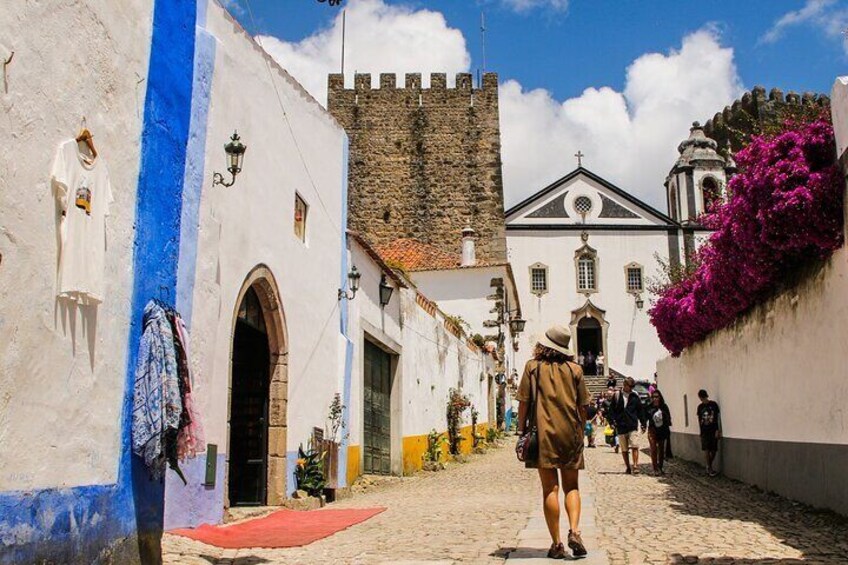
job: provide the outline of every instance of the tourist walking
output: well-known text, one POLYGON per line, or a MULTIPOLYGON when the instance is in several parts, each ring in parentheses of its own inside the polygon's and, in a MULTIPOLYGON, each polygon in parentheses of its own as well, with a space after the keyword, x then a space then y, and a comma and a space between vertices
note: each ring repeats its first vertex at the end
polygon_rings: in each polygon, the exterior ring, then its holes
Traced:
POLYGON ((590 397, 581 368, 573 362, 573 354, 570 348, 571 335, 567 327, 553 326, 540 338, 534 350, 534 356, 526 365, 517 396, 519 403, 518 431, 521 437, 519 445, 525 442, 530 444, 535 430, 538 446, 537 453, 528 455, 524 465, 529 468, 537 468, 543 491, 543 511, 552 542, 547 557, 563 559, 567 555, 561 538, 559 522, 560 515, 559 500, 560 480, 565 496, 565 508, 570 526, 567 543, 574 556, 581 556, 587 553, 580 534, 579 526, 581 503, 578 487, 578 473, 584 468, 583 449, 583 428, 590 397))
POLYGON ((643 406, 638 395, 633 389, 636 381, 631 377, 626 377, 623 382, 622 390, 617 393, 611 404, 611 413, 615 426, 622 455, 626 467, 625 474, 635 474, 639 473, 638 462, 640 445, 639 436, 639 428, 644 434, 647 422, 643 406), (632 454, 632 467, 630 460, 632 454))
POLYGON ((599 375, 603 375, 604 374, 605 356, 603 352, 600 352, 597 357, 596 361, 597 365, 597 370, 599 375))
POLYGON ((660 475, 664 474, 664 463, 666 451, 666 443, 669 439, 670 435, 671 419, 670 411, 661 392, 656 388, 651 395, 651 402, 647 410, 648 434, 652 466, 654 473, 660 475))
POLYGON ((697 410, 697 415, 700 428, 701 447, 705 454, 707 474, 712 477, 718 474, 714 467, 714 462, 716 454, 718 450, 718 444, 721 437, 720 412, 719 405, 714 401, 710 400, 706 390, 701 389, 698 394, 700 401, 697 410))

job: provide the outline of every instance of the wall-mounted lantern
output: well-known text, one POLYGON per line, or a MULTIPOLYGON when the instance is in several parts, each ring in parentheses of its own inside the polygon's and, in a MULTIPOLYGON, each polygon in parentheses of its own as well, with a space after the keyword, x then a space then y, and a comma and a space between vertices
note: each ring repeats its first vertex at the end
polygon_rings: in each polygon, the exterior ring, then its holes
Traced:
POLYGON ((349 300, 353 300, 360 286, 360 281, 361 275, 355 266, 353 266, 348 274, 348 288, 351 290, 348 292, 343 289, 338 289, 338 300, 345 298, 349 300))
POLYGON ((388 284, 385 273, 383 274, 380 281, 379 290, 380 305, 383 307, 387 306, 390 302, 393 291, 393 287, 388 284))
POLYGON ((216 171, 213 176, 213 186, 220 184, 221 186, 229 187, 233 185, 237 174, 241 172, 243 158, 247 147, 241 143, 239 136, 235 130, 228 143, 224 147, 227 157, 228 166, 227 170, 231 173, 232 177, 229 182, 225 182, 223 176, 216 171))
POLYGON ((642 310, 644 306, 644 301, 641 296, 641 294, 636 294, 635 297, 635 302, 637 309, 642 310))
POLYGON ((525 330, 526 320, 519 318, 513 318, 509 320, 510 331, 514 336, 521 333, 525 330))

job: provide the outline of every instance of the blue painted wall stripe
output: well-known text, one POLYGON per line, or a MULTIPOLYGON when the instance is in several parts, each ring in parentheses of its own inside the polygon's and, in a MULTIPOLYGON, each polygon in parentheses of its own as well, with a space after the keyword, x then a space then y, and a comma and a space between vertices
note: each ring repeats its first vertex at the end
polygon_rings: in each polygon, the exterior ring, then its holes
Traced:
POLYGON ((160 296, 172 302, 175 298, 183 181, 190 112, 196 16, 196 1, 155 1, 141 146, 140 168, 136 204, 131 323, 128 336, 128 354, 121 422, 121 451, 117 484, 0 493, 0 563, 58 562, 95 562, 103 551, 114 551, 113 557, 123 562, 143 561, 153 563, 159 559, 157 541, 161 532, 162 510, 162 484, 150 481, 141 461, 131 455, 131 428, 132 390, 144 303, 152 296, 160 296), (132 537, 137 531, 140 535, 140 545, 132 537))
MULTIPOLYGON (((198 21, 191 109, 191 118, 187 150, 183 196, 177 290, 177 306, 187 326, 191 328, 193 308, 193 293, 196 277, 199 216, 205 170, 205 160, 209 111, 217 45, 215 38, 204 29, 206 0, 199 0, 199 6, 203 7, 199 14, 198 21)), ((223 163, 224 156, 222 140, 221 158, 223 163)))
POLYGON ((123 435, 124 443, 122 471, 131 470, 138 533, 142 542, 161 535, 164 503, 164 485, 157 481, 151 481, 142 461, 131 454, 132 386, 137 360, 137 349, 142 329, 143 306, 154 296, 173 304, 176 300, 177 270, 180 246, 180 229, 182 213, 182 196, 191 113, 195 45, 196 1, 158 0, 155 5, 141 151, 141 161, 136 201, 136 229, 134 249, 134 279, 127 368, 127 393, 124 409, 123 435))
MULTIPOLYGON (((337 480, 340 487, 347 486, 347 472, 350 423, 352 376, 354 345, 348 333, 348 324, 349 320, 348 301, 344 298, 340 303, 340 332, 344 338, 345 348, 345 360, 343 386, 343 402, 344 408, 343 414, 344 430, 348 431, 342 434, 337 480)), ((343 138, 342 173, 341 226, 346 227, 348 223, 348 176, 349 142, 346 133, 343 138)), ((342 267, 340 288, 344 288, 347 283, 348 263, 348 246, 346 233, 343 232, 341 240, 342 267)))

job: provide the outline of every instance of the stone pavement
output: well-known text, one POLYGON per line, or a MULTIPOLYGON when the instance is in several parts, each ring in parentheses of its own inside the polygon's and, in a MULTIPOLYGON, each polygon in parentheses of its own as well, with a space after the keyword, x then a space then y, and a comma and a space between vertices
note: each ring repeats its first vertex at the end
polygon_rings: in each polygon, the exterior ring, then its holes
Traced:
MULTIPOLYGON (((600 443, 597 449, 586 449, 587 471, 580 476, 583 507, 581 526, 589 554, 582 565, 693 564, 753 565, 848 564, 848 520, 800 505, 725 478, 707 478, 698 466, 677 460, 668 463, 666 477, 651 477, 648 454, 642 453, 640 475, 624 475, 622 457, 600 443)), ((550 544, 541 512, 541 491, 536 472, 525 469, 516 461, 509 440, 506 446, 437 473, 421 473, 412 477, 397 478, 337 503, 333 507, 358 507, 387 506, 387 511, 366 522, 302 548, 224 550, 168 534, 163 541, 164 563, 184 565, 233 565, 330 563, 363 564, 505 563, 512 565, 548 563, 545 555, 550 544)), ((563 510, 562 523, 568 530, 563 510)))
POLYGON ((643 452, 640 458, 641 475, 623 475, 624 465, 620 455, 599 443, 598 449, 587 449, 587 470, 595 489, 596 525, 600 543, 608 552, 610 563, 614 565, 680 563, 737 565, 770 564, 848 564, 848 520, 830 513, 818 511, 744 484, 721 477, 708 478, 701 466, 675 459, 666 465, 666 477, 650 476, 650 458, 643 452))
MULTIPOLYGON (((551 542, 541 507, 541 488, 537 490, 538 509, 531 514, 526 526, 519 536, 515 551, 510 552, 507 559, 507 565, 538 565, 545 562, 555 562, 546 558, 551 542)), ((591 476, 584 472, 580 474, 579 485, 581 493, 581 515, 580 524, 581 536, 588 551, 586 558, 574 559, 580 561, 582 565, 608 565, 607 552, 601 548, 595 516, 595 503, 596 491, 591 476)), ((567 516, 563 507, 560 519, 563 540, 567 540, 568 525, 567 516)), ((564 495, 560 495, 561 506, 564 495)))
POLYGON ((263 549, 225 550, 174 535, 166 535, 163 540, 164 563, 177 565, 334 564, 375 564, 388 563, 410 565, 417 563, 503 563, 508 548, 514 547, 516 538, 527 522, 527 517, 539 503, 540 496, 537 476, 534 471, 524 469, 515 459, 512 443, 509 439, 505 447, 474 457, 467 463, 450 465, 446 470, 435 473, 423 473, 390 481, 384 486, 333 504, 333 508, 386 506, 387 510, 374 518, 305 547, 269 550, 263 549))

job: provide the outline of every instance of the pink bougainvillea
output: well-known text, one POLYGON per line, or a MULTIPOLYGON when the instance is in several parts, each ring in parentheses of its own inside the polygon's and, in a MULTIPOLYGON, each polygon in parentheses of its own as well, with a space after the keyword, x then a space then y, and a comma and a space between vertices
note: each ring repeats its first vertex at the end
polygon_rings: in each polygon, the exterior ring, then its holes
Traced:
POLYGON ((754 138, 736 157, 740 172, 729 181, 727 201, 710 209, 702 223, 715 230, 697 254, 697 267, 692 275, 664 289, 649 313, 662 343, 674 355, 734 321, 739 315, 771 294, 786 276, 811 262, 827 257, 843 243, 843 181, 837 164, 833 128, 824 118, 769 137, 754 138))

